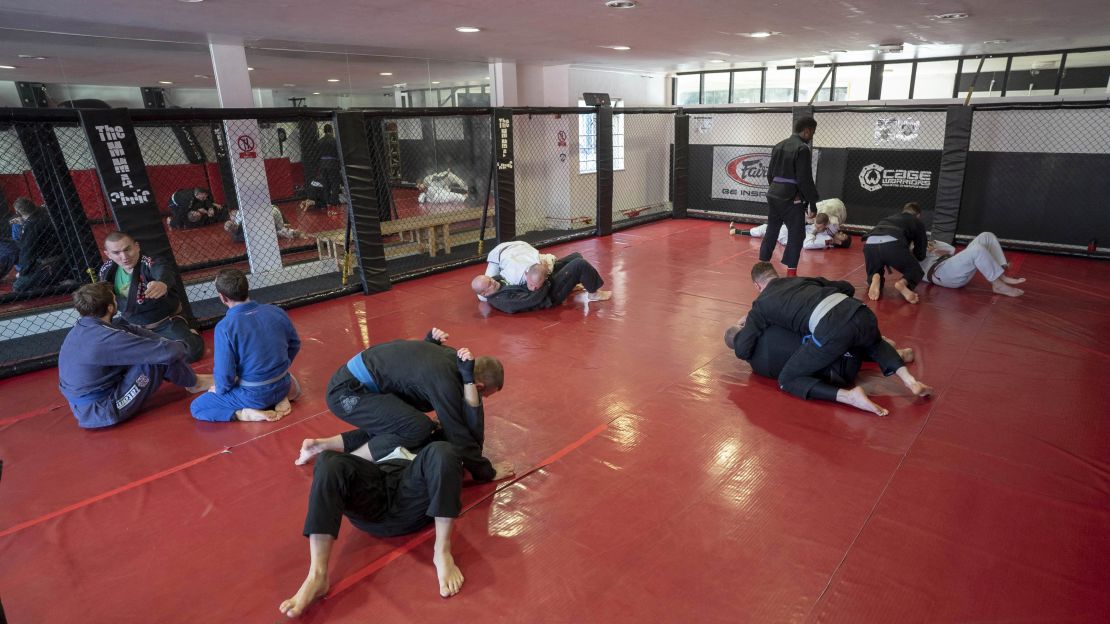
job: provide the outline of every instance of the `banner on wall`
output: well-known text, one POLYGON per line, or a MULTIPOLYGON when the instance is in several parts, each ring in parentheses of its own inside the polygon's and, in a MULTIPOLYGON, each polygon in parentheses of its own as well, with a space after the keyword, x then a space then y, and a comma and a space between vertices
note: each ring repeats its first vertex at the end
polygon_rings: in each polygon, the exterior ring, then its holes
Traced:
MULTIPOLYGON (((713 199, 726 199, 744 201, 764 202, 769 186, 767 178, 772 149, 768 146, 720 146, 714 146, 713 156, 712 195, 713 199)), ((812 167, 814 180, 816 180, 820 150, 813 150, 812 167)))
POLYGON ((925 206, 931 207, 935 199, 940 162, 940 152, 932 152, 901 150, 861 150, 849 149, 843 200, 850 205, 855 202, 871 205, 889 204, 894 209, 907 202, 916 201, 925 206))
POLYGON ((89 142, 90 148, 105 194, 109 199, 113 213, 121 227, 130 222, 127 218, 120 219, 120 210, 133 212, 138 209, 157 212, 157 208, 134 129, 129 116, 125 109, 81 110, 81 121, 89 142))

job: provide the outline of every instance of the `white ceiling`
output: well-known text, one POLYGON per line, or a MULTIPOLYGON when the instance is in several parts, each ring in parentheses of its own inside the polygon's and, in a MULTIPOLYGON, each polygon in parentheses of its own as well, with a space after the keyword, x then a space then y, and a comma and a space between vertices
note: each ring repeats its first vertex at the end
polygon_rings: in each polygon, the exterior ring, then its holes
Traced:
POLYGON ((193 76, 212 74, 205 43, 211 38, 241 39, 247 46, 254 87, 282 88, 285 83, 332 93, 381 89, 392 82, 424 87, 434 79, 443 85, 483 82, 488 60, 503 59, 525 63, 568 64, 656 72, 736 67, 795 58, 823 58, 822 50, 852 50, 836 57, 841 61, 877 59, 872 45, 889 42, 907 43, 905 53, 881 58, 903 58, 1028 51, 1110 45, 1110 11, 1105 0, 910 0, 755 1, 749 0, 641 0, 637 8, 622 11, 605 7, 603 0, 448 0, 209 0, 192 4, 177 0, 6 0, 0 11, 0 65, 17 65, 17 70, 0 70, 0 79, 89 84, 150 85, 164 79, 189 88, 211 86, 210 80, 193 76), (934 14, 958 11, 971 13, 970 19, 949 24, 929 18, 934 14), (764 40, 735 34, 762 30, 782 33, 764 40), (464 24, 482 27, 481 34, 460 34, 453 29, 464 24), (601 46, 626 44, 633 49, 621 53, 601 46), (44 61, 17 58, 19 54, 50 57, 44 61), (987 45, 982 42, 1005 38, 1008 43, 987 45), (400 58, 368 58, 382 54, 400 58))

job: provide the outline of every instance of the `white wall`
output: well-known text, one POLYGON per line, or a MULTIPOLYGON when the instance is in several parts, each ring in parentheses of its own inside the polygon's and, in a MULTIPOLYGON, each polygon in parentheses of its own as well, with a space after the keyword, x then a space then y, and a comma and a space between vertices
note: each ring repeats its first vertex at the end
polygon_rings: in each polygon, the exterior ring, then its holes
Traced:
POLYGON ((613 99, 620 98, 627 107, 665 106, 667 101, 666 96, 665 78, 662 74, 652 75, 625 72, 613 70, 602 70, 571 67, 569 72, 568 95, 568 105, 575 106, 583 93, 590 92, 608 93, 613 99))
POLYGON ((21 104, 16 86, 14 81, 0 81, 0 107, 9 107, 13 108, 20 107, 21 104))

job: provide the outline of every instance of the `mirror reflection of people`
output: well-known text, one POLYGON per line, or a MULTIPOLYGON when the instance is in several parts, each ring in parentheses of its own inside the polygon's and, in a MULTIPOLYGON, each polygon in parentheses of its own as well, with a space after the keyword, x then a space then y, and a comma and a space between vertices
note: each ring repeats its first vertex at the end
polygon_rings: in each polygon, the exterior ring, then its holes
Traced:
POLYGON ((65 258, 64 253, 48 212, 44 207, 40 207, 27 197, 20 197, 13 203, 17 216, 12 219, 16 226, 11 232, 17 234, 18 258, 15 265, 16 277, 12 287, 13 292, 21 293, 34 289, 50 286, 64 279, 65 258))
POLYGON ((227 211, 223 206, 212 201, 210 193, 208 189, 198 187, 179 189, 170 197, 169 206, 172 214, 167 219, 167 224, 173 229, 188 229, 205 226, 223 221, 227 218, 227 211))
POLYGON ((452 190, 456 188, 467 189, 465 181, 455 174, 448 168, 447 170, 430 174, 424 177, 421 182, 417 184, 417 188, 420 192, 417 202, 422 203, 434 204, 464 202, 469 196, 468 192, 459 193, 452 190))

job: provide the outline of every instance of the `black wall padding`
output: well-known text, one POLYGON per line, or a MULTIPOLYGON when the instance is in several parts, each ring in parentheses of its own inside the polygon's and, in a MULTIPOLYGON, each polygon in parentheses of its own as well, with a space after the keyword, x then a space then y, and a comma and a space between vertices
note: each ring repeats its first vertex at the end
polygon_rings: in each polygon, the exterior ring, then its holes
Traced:
POLYGON ((713 145, 690 144, 689 151, 687 184, 688 210, 712 211, 756 215, 764 217, 767 215, 767 204, 762 202, 716 199, 712 198, 713 145))
POLYGON ((941 155, 932 228, 934 238, 949 243, 953 243, 960 217, 961 198, 963 191, 972 124, 973 108, 965 106, 952 106, 947 109, 945 139, 941 155))
POLYGON ((384 124, 382 119, 375 117, 369 119, 366 124, 365 136, 368 141, 368 150, 372 170, 375 176, 374 180, 375 200, 379 222, 391 221, 394 217, 396 212, 390 185, 390 165, 384 124))
MULTIPOLYGON (((374 162, 371 157, 367 125, 361 112, 340 112, 335 115, 334 125, 342 159, 342 170, 344 182, 349 190, 350 198, 348 218, 353 222, 353 241, 365 294, 387 291, 391 286, 379 221, 379 190, 384 186, 388 191, 388 175, 383 161, 374 162)), ((384 149, 384 141, 379 146, 384 149)))
POLYGON ((36 183, 41 193, 65 252, 68 267, 71 271, 71 278, 82 282, 90 280, 85 269, 98 267, 101 259, 97 245, 53 127, 47 123, 17 124, 16 130, 36 183))
POLYGON ((307 191, 309 183, 317 177, 317 171, 319 163, 319 156, 317 148, 318 139, 320 135, 317 129, 317 121, 310 119, 298 119, 297 124, 297 139, 300 150, 304 181, 304 187, 307 191))
POLYGON ((993 232, 1000 238, 1043 243, 1086 246, 1092 238, 1098 239, 1101 247, 1110 242, 1110 176, 1110 154, 995 153, 969 151, 957 232, 961 235, 973 236, 983 231, 993 232))
POLYGON ((223 124, 220 122, 216 122, 211 125, 211 131, 214 145, 215 159, 218 164, 225 202, 224 206, 229 210, 238 209, 237 196, 232 168, 228 153, 223 124))
POLYGON ((671 197, 673 209, 672 216, 676 218, 687 218, 688 200, 689 151, 689 117, 683 113, 675 116, 674 144, 672 148, 671 191, 671 197))
POLYGON ((613 181, 613 125, 612 108, 607 106, 597 106, 596 170, 597 236, 604 236, 612 234, 613 181))
POLYGON ((515 224, 515 184, 513 130, 513 109, 496 109, 493 115, 493 130, 494 152, 496 162, 497 224, 498 240, 502 242, 516 239, 515 224))

